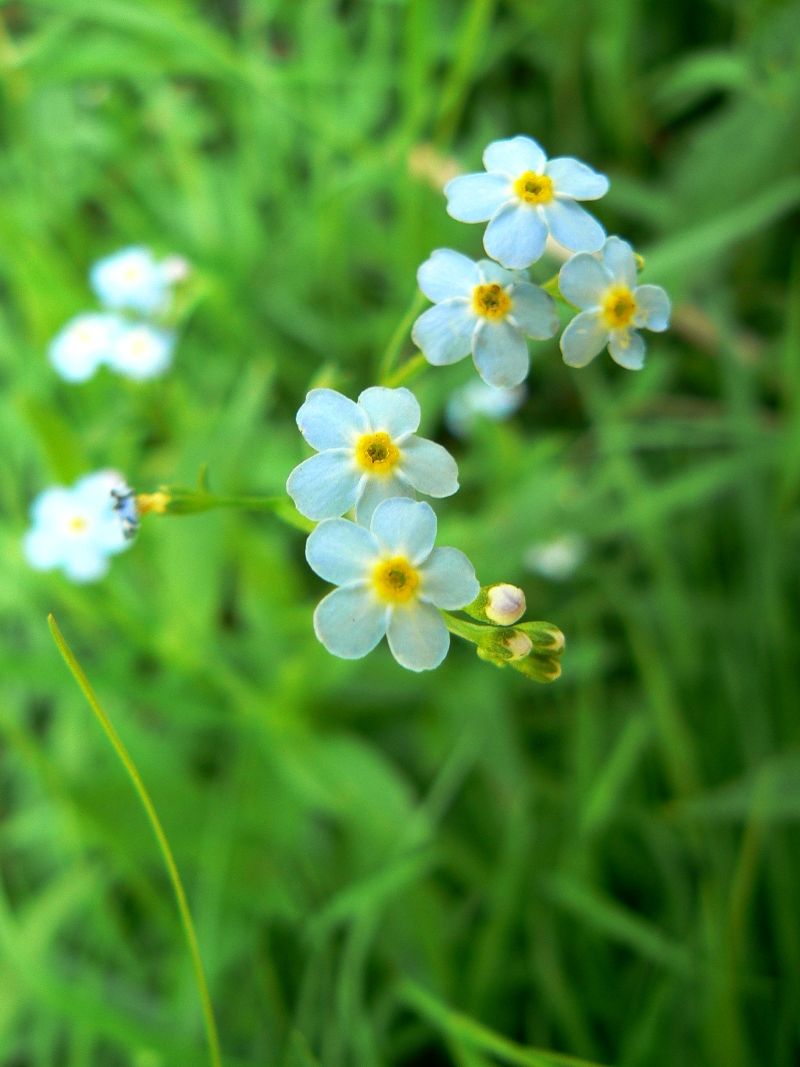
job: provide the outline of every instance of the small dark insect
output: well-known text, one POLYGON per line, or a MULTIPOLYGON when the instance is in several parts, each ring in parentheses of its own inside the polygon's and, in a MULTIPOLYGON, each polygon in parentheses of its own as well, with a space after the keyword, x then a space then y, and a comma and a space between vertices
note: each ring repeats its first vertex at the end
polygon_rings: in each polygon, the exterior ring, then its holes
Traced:
POLYGON ((111 494, 113 501, 113 510, 119 515, 125 540, 133 540, 139 528, 139 516, 136 501, 136 495, 134 491, 129 489, 124 490, 112 489, 111 494))

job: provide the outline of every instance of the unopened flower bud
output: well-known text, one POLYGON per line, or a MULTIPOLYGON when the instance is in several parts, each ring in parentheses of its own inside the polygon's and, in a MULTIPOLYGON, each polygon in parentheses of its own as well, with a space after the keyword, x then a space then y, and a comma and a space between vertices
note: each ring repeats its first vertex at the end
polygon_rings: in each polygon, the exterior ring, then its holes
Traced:
POLYGON ((561 654, 565 646, 565 638, 563 632, 553 624, 545 621, 534 621, 519 624, 517 628, 529 637, 536 652, 552 656, 561 654))
POLYGON ((520 660, 509 661, 509 665, 530 679, 545 684, 555 681, 561 675, 561 666, 559 660, 553 657, 541 656, 532 654, 520 660))
POLYGON ((484 586, 475 601, 464 610, 474 618, 503 626, 511 626, 525 614, 526 600, 523 590, 509 583, 497 583, 489 586, 484 586))
POLYGON ((533 644, 528 635, 517 630, 503 636, 503 643, 510 653, 510 660, 518 660, 523 659, 530 654, 533 648, 533 644))

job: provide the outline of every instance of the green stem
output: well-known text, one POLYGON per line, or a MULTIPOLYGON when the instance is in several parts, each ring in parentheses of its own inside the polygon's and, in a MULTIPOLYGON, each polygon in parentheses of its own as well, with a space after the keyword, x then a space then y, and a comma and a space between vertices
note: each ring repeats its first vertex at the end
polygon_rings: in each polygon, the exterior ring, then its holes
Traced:
POLYGON ((223 1067, 216 1023, 198 942, 185 891, 171 848, 149 793, 134 763, 117 731, 102 708, 85 673, 62 634, 52 613, 48 617, 48 623, 58 649, 134 786, 150 823, 162 855, 173 890, 190 954, 204 1019, 211 1067, 223 1067))
POLYGON ((394 387, 407 384, 419 376, 429 365, 423 354, 419 353, 408 360, 399 367, 384 383, 387 387, 394 387))
POLYGON ((442 609, 441 614, 449 631, 454 634, 476 645, 480 643, 482 636, 487 632, 487 627, 464 620, 442 609))
POLYGON ((395 365, 413 323, 418 316, 425 302, 425 297, 417 289, 403 317, 398 323, 387 344, 378 366, 378 380, 381 385, 390 385, 395 365))

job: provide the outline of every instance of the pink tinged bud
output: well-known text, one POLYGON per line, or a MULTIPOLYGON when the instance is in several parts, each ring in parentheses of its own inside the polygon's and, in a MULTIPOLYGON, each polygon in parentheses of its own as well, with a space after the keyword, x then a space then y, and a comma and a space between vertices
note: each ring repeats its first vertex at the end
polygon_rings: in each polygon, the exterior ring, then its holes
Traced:
POLYGON ((487 619, 499 625, 512 625, 522 617, 526 610, 526 598, 522 589, 507 583, 501 583, 488 588, 486 604, 484 609, 487 619))
POLYGON ((515 631, 505 638, 503 643, 510 653, 510 658, 513 660, 523 659, 530 654, 533 648, 533 644, 530 638, 525 634, 519 631, 515 631))

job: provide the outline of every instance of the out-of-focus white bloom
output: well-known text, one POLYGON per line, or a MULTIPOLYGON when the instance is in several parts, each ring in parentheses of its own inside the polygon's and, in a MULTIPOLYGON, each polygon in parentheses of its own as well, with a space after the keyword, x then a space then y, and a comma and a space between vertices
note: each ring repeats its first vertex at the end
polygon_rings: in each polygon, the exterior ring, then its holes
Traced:
POLYGON ((485 150, 483 160, 486 172, 455 177, 445 187, 448 214, 461 221, 471 223, 490 221, 484 236, 484 247, 489 256, 508 268, 521 269, 528 267, 543 255, 548 233, 560 244, 572 251, 593 251, 601 248, 605 235, 603 227, 576 202, 601 198, 610 187, 607 178, 576 159, 566 157, 549 160, 537 142, 525 135, 492 142, 485 150))
POLYGON ((670 302, 664 289, 655 285, 637 285, 637 262, 631 246, 617 237, 610 237, 597 254, 580 253, 566 262, 559 272, 559 287, 564 297, 581 310, 567 326, 560 340, 564 362, 573 367, 585 367, 606 345, 614 362, 627 369, 637 370, 643 367, 646 345, 638 330, 644 328, 661 333, 669 326, 670 302))
POLYGON ((493 421, 503 421, 516 412, 523 403, 527 394, 525 386, 521 385, 508 389, 494 387, 477 378, 473 378, 451 394, 445 409, 445 420, 450 431, 455 435, 461 437, 469 436, 479 419, 484 418, 493 421))
POLYGON ((449 647, 449 633, 439 609, 455 610, 468 605, 481 590, 472 565, 463 553, 451 547, 434 548, 437 526, 436 515, 427 503, 398 498, 380 502, 373 514, 369 529, 342 518, 323 521, 308 537, 305 555, 312 569, 322 578, 338 586, 321 601, 314 614, 314 626, 317 637, 332 654, 347 659, 363 658, 387 635, 390 649, 399 664, 412 671, 432 670, 444 660, 449 647))
POLYGON ((89 582, 99 579, 107 572, 110 557, 124 550, 128 545, 120 518, 115 512, 112 492, 125 493, 129 491, 121 475, 113 471, 101 471, 83 477, 71 488, 57 486, 44 490, 34 501, 31 511, 32 524, 23 541, 23 552, 30 565, 38 570, 62 569, 68 578, 77 582, 89 582))
POLYGON ((164 372, 171 364, 175 341, 175 333, 146 323, 126 323, 116 336, 113 347, 106 361, 111 369, 129 378, 139 381, 156 377, 164 372))
POLYGON ((60 376, 69 382, 83 382, 90 378, 102 363, 107 362, 119 335, 125 324, 120 317, 107 313, 82 313, 70 320, 51 342, 48 352, 50 362, 60 376))
POLYGON ((150 249, 132 245, 96 262, 90 270, 90 283, 101 304, 112 310, 127 310, 148 315, 162 310, 168 302, 171 281, 162 263, 158 262, 150 249))
POLYGON ((587 544, 583 538, 573 533, 568 533, 550 540, 533 544, 525 552, 523 562, 527 568, 543 577, 556 581, 568 580, 587 556, 587 544))

